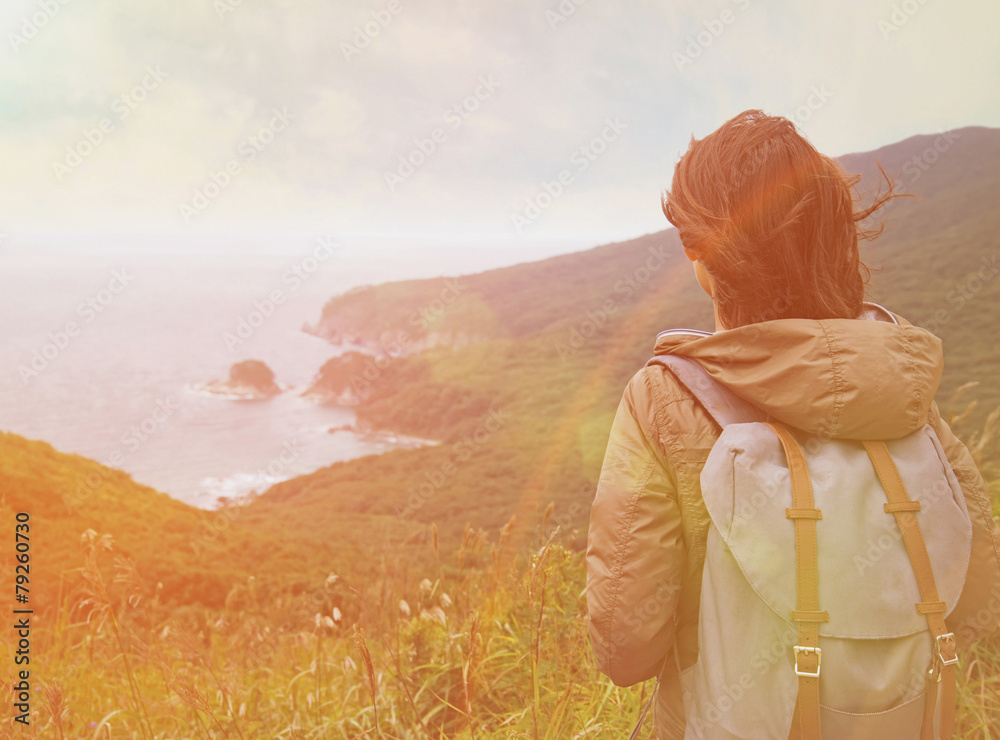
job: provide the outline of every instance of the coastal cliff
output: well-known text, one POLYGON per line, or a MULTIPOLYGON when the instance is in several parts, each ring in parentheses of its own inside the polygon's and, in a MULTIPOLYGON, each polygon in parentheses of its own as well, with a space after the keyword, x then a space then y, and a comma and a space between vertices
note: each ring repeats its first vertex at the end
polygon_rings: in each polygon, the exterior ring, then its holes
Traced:
POLYGON ((371 381, 365 377, 372 374, 369 365, 373 362, 370 356, 362 352, 348 351, 329 360, 322 366, 312 384, 302 395, 317 402, 346 406, 356 406, 371 394, 371 381))

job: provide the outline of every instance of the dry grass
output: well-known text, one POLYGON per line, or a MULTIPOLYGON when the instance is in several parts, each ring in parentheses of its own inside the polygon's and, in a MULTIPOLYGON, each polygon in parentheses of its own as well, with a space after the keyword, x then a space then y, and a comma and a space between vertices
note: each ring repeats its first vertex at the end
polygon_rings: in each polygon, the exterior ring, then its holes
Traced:
MULTIPOLYGON (((493 540, 468 528, 458 548, 449 554, 433 535, 428 570, 416 578, 388 566, 377 582, 353 583, 348 576, 331 574, 310 593, 288 594, 261 604, 252 578, 229 593, 223 611, 167 610, 157 601, 157 589, 117 555, 111 538, 85 532, 77 589, 65 595, 56 614, 37 616, 33 635, 35 679, 39 684, 30 730, 13 729, 9 711, 0 727, 25 737, 98 739, 261 738, 534 738, 627 738, 650 686, 617 688, 594 670, 587 636, 583 554, 566 549, 556 531, 520 553, 508 553, 513 518, 493 540)), ((962 660, 958 738, 1000 738, 1000 638, 996 635, 976 645, 962 660)), ((970 445, 980 459, 997 500, 998 412, 970 445)))
POLYGON ((485 539, 467 537, 461 551, 440 559, 420 582, 397 581, 392 572, 380 583, 352 584, 344 577, 330 577, 312 593, 287 596, 265 605, 254 601, 252 580, 230 593, 222 613, 165 612, 126 561, 118 558, 110 537, 86 534, 80 585, 60 606, 59 614, 38 618, 33 635, 41 687, 27 737, 86 738, 357 738, 621 737, 638 712, 639 689, 619 689, 598 678, 591 664, 586 634, 583 555, 568 550, 551 537, 540 550, 523 558, 505 558, 500 541, 484 554, 485 539))

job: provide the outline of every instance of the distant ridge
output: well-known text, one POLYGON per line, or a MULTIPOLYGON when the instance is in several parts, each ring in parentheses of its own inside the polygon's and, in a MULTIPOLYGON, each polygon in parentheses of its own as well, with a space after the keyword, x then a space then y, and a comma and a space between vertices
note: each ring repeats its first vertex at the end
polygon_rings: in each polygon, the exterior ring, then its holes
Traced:
MULTIPOLYGON (((254 575, 262 589, 275 584, 295 591, 335 573, 377 572, 386 558, 416 564, 429 557, 439 535, 441 548, 458 547, 468 526, 494 533, 514 515, 524 528, 534 526, 551 502, 550 528, 558 525, 572 545, 583 547, 590 505, 610 426, 624 385, 648 357, 656 332, 673 326, 712 329, 711 305, 696 283, 673 229, 583 251, 453 279, 413 280, 361 288, 329 300, 317 330, 334 339, 349 333, 379 359, 361 367, 368 390, 355 408, 361 425, 439 440, 441 445, 388 452, 344 462, 277 484, 252 503, 218 513, 194 509, 82 457, 60 453, 47 444, 0 432, 0 508, 7 513, 28 509, 39 525, 40 605, 54 605, 61 577, 81 564, 80 536, 86 528, 114 536, 118 553, 130 557, 149 581, 161 584, 164 602, 218 607, 233 586, 254 575), (412 334, 414 353, 391 353, 391 342, 402 330, 412 334), (67 506, 66 497, 85 490, 78 506, 67 506)), ((894 201, 885 211, 886 232, 862 251, 875 270, 870 297, 943 338, 946 366, 938 402, 946 414, 951 394, 966 381, 980 382, 963 400, 979 402, 957 431, 966 440, 1000 402, 996 372, 1000 363, 1000 130, 972 126, 946 134, 917 136, 880 149, 839 158, 846 170, 864 175, 863 190, 878 187, 876 158, 913 198, 894 201)))
MULTIPOLYGON (((406 510, 408 523, 436 524, 444 541, 461 537, 463 525, 498 528, 514 513, 523 519, 553 503, 580 546, 610 424, 624 385, 650 354, 656 332, 670 327, 713 328, 711 307, 680 251, 675 229, 622 242, 458 278, 459 290, 444 301, 446 278, 389 283, 334 297, 326 305, 316 331, 334 340, 348 334, 373 351, 377 367, 356 410, 360 424, 444 441, 441 446, 349 461, 276 485, 252 506, 261 518, 339 532, 338 521, 347 514, 387 518, 406 510), (454 449, 477 431, 491 409, 502 409, 509 421, 456 462, 454 449), (392 343, 404 331, 410 336, 413 355, 391 352, 392 343)), ((943 338, 947 365, 937 400, 945 415, 955 389, 970 380, 980 384, 963 397, 959 410, 975 398, 977 404, 958 431, 968 437, 1000 403, 996 372, 1000 364, 1000 266, 1000 129, 970 127, 943 134, 920 135, 870 152, 847 154, 838 159, 848 172, 861 174, 862 203, 881 185, 880 162, 900 190, 918 197, 896 199, 878 214, 886 229, 876 241, 862 244, 862 255, 873 271, 869 297, 943 338)))

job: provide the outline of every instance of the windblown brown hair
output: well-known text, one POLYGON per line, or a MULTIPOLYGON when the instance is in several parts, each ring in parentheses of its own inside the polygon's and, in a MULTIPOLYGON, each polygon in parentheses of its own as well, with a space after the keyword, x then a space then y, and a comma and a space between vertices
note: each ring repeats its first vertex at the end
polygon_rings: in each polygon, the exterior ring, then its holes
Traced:
POLYGON ((662 208, 669 222, 677 227, 685 251, 702 263, 715 282, 714 296, 722 324, 727 329, 779 318, 858 318, 871 271, 860 259, 859 240, 878 237, 884 225, 866 229, 862 223, 895 196, 894 185, 879 164, 888 192, 877 192, 871 205, 855 211, 860 175, 848 176, 833 159, 819 153, 786 118, 769 116, 758 110, 746 110, 701 140, 694 139, 676 166, 671 189, 662 195, 662 208))

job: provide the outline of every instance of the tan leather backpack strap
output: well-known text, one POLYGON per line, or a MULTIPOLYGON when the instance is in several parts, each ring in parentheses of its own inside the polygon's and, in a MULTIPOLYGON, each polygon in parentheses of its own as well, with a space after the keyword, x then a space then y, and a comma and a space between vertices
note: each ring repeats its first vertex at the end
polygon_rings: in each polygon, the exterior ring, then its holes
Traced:
POLYGON ((821 740, 819 682, 822 652, 819 646, 819 624, 829 621, 829 613, 819 609, 817 532, 816 523, 823 513, 814 507, 813 492, 805 457, 799 445, 788 429, 779 424, 767 423, 781 442, 789 467, 794 506, 786 509, 786 517, 793 520, 795 526, 797 575, 797 609, 791 611, 791 620, 798 624, 798 640, 794 647, 795 671, 800 680, 791 736, 805 740, 821 740))
POLYGON ((914 571, 921 600, 916 606, 918 612, 926 616, 932 639, 932 662, 927 676, 928 684, 921 738, 925 740, 933 740, 933 724, 939 685, 941 689, 940 737, 945 740, 953 737, 955 723, 957 647, 954 634, 948 630, 944 617, 947 604, 939 599, 930 558, 916 516, 920 509, 919 502, 911 501, 885 443, 880 441, 865 441, 864 445, 887 496, 888 503, 884 505, 885 511, 894 515, 914 571))

